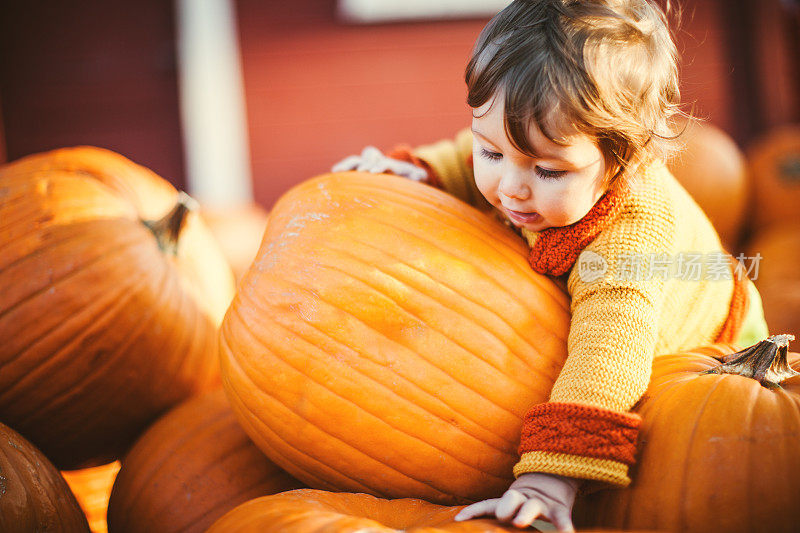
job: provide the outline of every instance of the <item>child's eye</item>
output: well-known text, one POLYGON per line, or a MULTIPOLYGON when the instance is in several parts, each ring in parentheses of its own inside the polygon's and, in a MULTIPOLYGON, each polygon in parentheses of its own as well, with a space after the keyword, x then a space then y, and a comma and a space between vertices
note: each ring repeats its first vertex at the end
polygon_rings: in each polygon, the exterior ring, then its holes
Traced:
POLYGON ((492 161, 497 161, 501 159, 502 159, 502 154, 496 152, 492 152, 485 149, 486 148, 481 148, 480 151, 480 155, 485 158, 492 161))
POLYGON ((566 171, 557 171, 545 169, 536 165, 535 169, 536 173, 543 179, 549 180, 550 179, 557 179, 561 177, 566 174, 566 171))

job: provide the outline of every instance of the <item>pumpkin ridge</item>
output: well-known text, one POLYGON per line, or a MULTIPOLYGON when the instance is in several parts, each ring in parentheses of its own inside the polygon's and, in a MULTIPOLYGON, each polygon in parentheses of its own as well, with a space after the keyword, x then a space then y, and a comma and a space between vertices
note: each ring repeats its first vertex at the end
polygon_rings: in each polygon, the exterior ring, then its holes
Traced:
MULTIPOLYGON (((240 416, 235 416, 238 422, 248 435, 258 435, 258 430, 252 426, 256 421, 265 430, 271 434, 273 438, 281 442, 294 453, 301 455, 305 458, 305 464, 313 463, 324 469, 333 470, 321 461, 291 446, 281 435, 280 431, 274 430, 259 417, 247 418, 240 416)), ((334 490, 334 485, 321 479, 316 475, 294 462, 289 461, 292 468, 302 473, 305 478, 315 480, 314 484, 334 490)), ((262 446, 271 450, 272 454, 264 453, 279 466, 283 468, 273 457, 283 458, 284 454, 279 452, 274 446, 266 444, 263 440, 252 439, 263 452, 262 446)), ((362 492, 375 491, 358 480, 336 471, 336 475, 348 480, 362 492)), ((235 397, 241 405, 247 407, 247 403, 243 400, 236 390, 227 387, 225 391, 235 397)), ((233 361, 234 365, 245 379, 251 380, 249 376, 242 370, 237 361, 233 361)), ((281 402, 265 392, 261 393, 273 401, 279 404, 282 408, 287 409, 281 402)), ((230 362, 234 357, 228 357, 230 362)))
MULTIPOLYGON (((98 402, 99 407, 92 413, 86 412, 84 418, 80 422, 89 423, 90 420, 102 417, 117 405, 126 401, 124 395, 119 391, 114 391, 109 389, 107 392, 110 396, 110 401, 98 402)), ((151 309, 156 310, 160 304, 158 297, 162 298, 166 291, 167 282, 174 277, 170 273, 169 269, 164 268, 158 283, 159 290, 153 292, 156 296, 151 309)), ((129 346, 137 340, 135 333, 140 334, 146 330, 145 326, 148 320, 152 320, 158 317, 158 312, 153 312, 144 320, 144 324, 139 324, 138 328, 134 329, 131 335, 127 339, 125 346, 129 346)), ((125 351, 117 351, 118 356, 125 355, 125 351)), ((177 351, 175 353, 185 353, 177 351)), ((109 363, 111 362, 109 357, 109 363)))
MULTIPOLYGON (((747 447, 748 451, 746 465, 746 481, 745 485, 748 496, 746 501, 758 501, 753 496, 759 496, 752 494, 753 466, 759 462, 750 460, 757 451, 751 442, 747 447)), ((750 434, 755 420, 754 412, 760 399, 760 390, 756 388, 751 389, 751 401, 749 401, 749 407, 747 411, 747 421, 746 425, 747 429, 743 434, 747 435, 750 434)), ((756 531, 759 527, 754 527, 752 522, 753 518, 752 513, 746 513, 748 526, 747 530, 752 531, 756 531)))
MULTIPOLYGON (((183 440, 181 446, 173 448, 173 455, 185 448, 187 444, 193 444, 192 449, 204 446, 207 439, 201 438, 204 433, 216 434, 220 433, 219 426, 223 429, 237 423, 226 419, 225 413, 221 412, 207 424, 205 419, 201 426, 197 426, 191 436, 183 440), (218 423, 222 420, 223 424, 218 423)), ((184 497, 179 493, 174 493, 170 499, 164 497, 160 506, 153 506, 150 510, 154 517, 163 516, 169 513, 171 509, 177 508, 174 503, 174 499, 184 497)), ((253 444, 248 440, 237 442, 225 449, 217 449, 221 458, 253 444)), ((203 477, 206 472, 224 464, 224 459, 216 463, 211 459, 204 468, 192 473, 197 477, 203 477)), ((218 507, 226 505, 235 496, 232 492, 227 500, 219 501, 216 506, 207 508, 205 512, 196 518, 197 522, 218 507)), ((263 483, 263 479, 256 479, 254 483, 248 490, 263 483)), ((184 531, 190 529, 189 524, 184 524, 184 531)), ((153 472, 158 473, 158 467, 153 472)), ((133 504, 130 508, 136 508, 133 504)))
MULTIPOLYGON (((451 453, 430 442, 425 441, 418 436, 410 434, 407 430, 403 430, 382 419, 378 414, 374 413, 359 405, 350 398, 338 396, 343 400, 355 406, 365 413, 392 429, 395 432, 400 433, 409 438, 420 442, 424 445, 428 446, 448 455, 464 466, 490 477, 498 479, 505 479, 465 462, 451 453)), ((310 383, 315 383, 330 393, 333 394, 329 389, 316 379, 290 363, 283 357, 277 358, 277 362, 287 366, 296 372, 305 376, 310 383)), ((393 470, 398 473, 411 479, 435 488, 428 484, 403 472, 379 459, 371 457, 374 460, 393 470)), ((346 443, 339 437, 315 425, 318 430, 322 431, 331 437, 357 450, 362 454, 367 455, 363 450, 359 450, 348 443, 346 443)), ((278 326, 306 342, 311 346, 315 346, 303 336, 292 329, 279 324, 278 326)), ((371 380, 384 388, 393 395, 400 396, 395 392, 383 384, 375 381, 354 368, 350 367, 352 371, 357 372, 367 379, 371 380)), ((428 414, 441 419, 441 417, 422 409, 428 414)), ((477 391, 473 391, 476 395, 480 395, 477 391)), ((264 344, 259 338, 259 343, 264 344)), ((344 375, 339 377, 344 379, 344 375)), ((255 381, 251 377, 250 381, 255 381)), ((305 421, 311 423, 306 418, 305 421)), ((406 397, 402 399, 407 401, 406 397)))
MULTIPOLYGON (((425 323, 419 316, 407 309, 394 299, 377 289, 370 283, 357 276, 353 273, 345 272, 333 265, 318 263, 321 267, 330 269, 344 274, 368 287, 395 304, 400 309, 418 321, 425 323)), ((458 340, 453 338, 442 331, 429 325, 427 326, 434 331, 477 359, 483 362, 488 366, 499 373, 503 373, 500 369, 485 359, 479 354, 462 345, 458 340)), ((376 265, 368 265, 362 262, 365 266, 369 266, 380 273, 397 281, 395 277, 380 268, 376 265)), ((502 409, 517 419, 522 420, 521 416, 506 408, 502 409)), ((524 387, 526 384, 525 380, 513 378, 516 382, 524 387)), ((428 296, 417 289, 411 287, 414 291, 423 296, 428 296)), ((333 304, 324 300, 319 295, 316 297, 329 305, 333 304)), ((425 361, 441 371, 443 370, 427 360, 425 361)), ((506 344, 493 334, 491 335, 502 344, 506 344)), ((347 314, 361 321, 360 318, 348 312, 347 314)), ((430 299, 440 305, 445 306, 431 297, 430 299)), ((518 354, 514 353, 514 355, 518 360, 522 361, 518 354)), ((359 261, 357 257, 350 255, 354 260, 359 261)), ((414 351, 412 348, 402 345, 409 350, 414 351)), ((389 340, 395 341, 391 338, 384 336, 389 340)), ((469 321, 477 325, 475 321, 471 320, 469 321)), ((476 394, 480 395, 478 392, 473 390, 476 394)))
MULTIPOLYGON (((526 275, 526 278, 534 282, 537 289, 547 286, 546 292, 551 299, 551 302, 543 302, 542 305, 551 304, 555 305, 562 309, 564 313, 571 313, 568 302, 569 299, 566 293, 559 291, 560 299, 554 295, 551 281, 543 275, 533 273, 533 275, 526 275)), ((459 256, 452 251, 443 249, 421 235, 411 232, 404 228, 387 223, 381 219, 364 215, 363 218, 373 220, 399 232, 405 233, 422 242, 428 247, 448 254, 452 257, 461 262, 466 262, 463 256, 459 256)), ((510 297, 511 300, 519 301, 519 294, 499 281, 488 273, 478 265, 472 265, 475 270, 480 273, 485 280, 493 284, 510 297)), ((541 327, 557 338, 562 339, 559 335, 546 326, 541 323, 541 327)), ((531 272, 529 268, 527 272, 531 272)))
MULTIPOLYGON (((138 243, 143 240, 143 235, 137 235, 135 239, 131 239, 117 244, 95 257, 85 263, 78 265, 63 276, 51 281, 45 286, 33 292, 28 294, 23 298, 4 309, 0 310, 0 320, 20 305, 32 298, 38 296, 54 287, 60 282, 67 281, 72 277, 80 273, 84 268, 92 265, 106 258, 113 253, 116 253, 127 247, 138 243)), ((0 273, 3 273, 14 264, 26 259, 30 259, 30 255, 20 258, 3 268, 0 273)), ((41 249, 42 253, 47 250, 41 249)), ((52 243, 56 245, 61 243, 52 243)))
MULTIPOLYGON (((445 226, 458 232, 467 234, 498 254, 509 260, 518 272, 530 272, 530 266, 527 261, 527 246, 522 238, 511 232, 508 238, 506 247, 497 247, 498 236, 510 232, 503 226, 503 232, 493 231, 495 240, 485 239, 485 233, 474 231, 473 225, 458 226, 450 221, 464 214, 452 211, 449 218, 429 214, 423 202, 423 207, 416 214, 425 218, 438 225, 445 226), (519 257, 512 253, 508 253, 508 249, 519 248, 525 263, 520 265, 516 264, 519 257)), ((393 229, 404 232, 426 242, 430 242, 422 235, 411 232, 407 226, 397 226, 392 224, 384 218, 374 216, 367 213, 362 213, 363 216, 393 229)), ((394 191, 381 189, 380 194, 387 196, 391 195, 396 204, 404 207, 417 208, 415 204, 406 201, 408 199, 394 191)), ((556 303, 560 304, 560 299, 554 295, 559 291, 554 291, 552 284, 543 282, 544 275, 539 277, 533 277, 538 286, 554 298, 556 303)), ((477 211, 484 218, 493 220, 491 216, 483 212, 477 211)), ((369 194, 375 194, 375 188, 364 187, 369 194)), ((356 189, 360 187, 348 184, 348 189, 356 189)), ((560 306, 569 311, 568 307, 560 306)), ((455 257, 462 258, 450 252, 455 257)), ((483 271, 484 275, 489 274, 483 271)))
MULTIPOLYGON (((124 308, 127 302, 134 297, 133 290, 145 284, 148 280, 147 272, 140 272, 141 276, 137 282, 129 287, 123 287, 109 298, 109 305, 98 309, 93 313, 86 312, 94 318, 86 329, 75 331, 79 338, 74 337, 65 342, 54 352, 48 354, 46 363, 38 365, 8 389, 0 396, 0 400, 4 400, 3 395, 9 393, 29 380, 36 380, 52 366, 63 367, 64 363, 58 358, 59 354, 72 349, 74 344, 82 342, 83 338, 102 330, 107 324, 117 318, 111 314, 124 308)), ((37 417, 49 416, 45 411, 60 404, 59 396, 64 393, 65 388, 72 389, 73 394, 80 394, 80 385, 87 382, 91 376, 96 375, 98 371, 104 369, 114 359, 113 355, 119 356, 129 344, 114 345, 112 352, 105 359, 103 366, 94 366, 75 383, 67 383, 65 387, 56 392, 52 387, 48 390, 49 396, 40 398, 46 401, 37 405, 32 402, 27 403, 33 412, 26 417, 26 424, 35 421, 37 417)), ((36 345, 36 341, 19 352, 21 356, 31 348, 36 345)), ((139 328, 144 328, 144 323, 139 328)), ((62 396, 61 403, 65 400, 62 396)))
MULTIPOLYGON (((524 343, 528 344, 532 343, 526 337, 512 326, 505 317, 497 313, 490 311, 479 302, 468 295, 459 291, 443 281, 434 278, 426 272, 421 270, 389 252, 356 239, 352 239, 351 243, 356 243, 365 247, 373 249, 391 258, 410 270, 412 270, 420 276, 430 280, 434 283, 443 287, 459 297, 484 310, 488 313, 495 317, 510 331, 524 343)), ((566 338, 562 337, 542 323, 537 323, 541 328, 549 333, 559 341, 566 342, 566 338)), ((326 242, 323 246, 330 250, 347 252, 326 242)), ((538 373, 544 377, 552 378, 542 374, 542 370, 537 367, 531 367, 525 363, 532 371, 538 373)), ((411 286, 410 278, 403 278, 402 282, 406 285, 411 286)), ((489 281, 502 290, 502 287, 489 280, 489 281)), ((474 323, 478 320, 468 316, 474 323)), ((420 288, 412 287, 419 292, 422 292, 420 288)), ((497 339, 504 343, 506 342, 501 339, 497 339)), ((373 264, 368 266, 376 268, 373 264)), ((351 257, 358 259, 355 255, 351 257)))
MULTIPOLYGON (((196 517, 191 521, 186 523, 184 527, 185 530, 191 530, 192 526, 204 519, 210 514, 211 514, 221 507, 227 507, 227 502, 223 501, 216 505, 208 508, 205 512, 196 517)), ((232 493, 232 497, 229 499, 238 499, 240 496, 249 492, 263 483, 263 480, 256 480, 253 484, 247 487, 243 488, 240 492, 232 493)), ((243 443, 243 447, 247 445, 247 443, 243 443)), ((221 517, 226 513, 222 513, 221 517)))
MULTIPOLYGON (((424 486, 443 496, 449 496, 449 495, 423 481, 413 477, 398 470, 392 466, 370 456, 358 448, 323 429, 315 426, 316 429, 362 456, 384 466, 402 477, 424 486)), ((309 459, 314 463, 319 465, 325 469, 333 470, 332 468, 315 458, 296 449, 281 437, 279 431, 271 430, 264 421, 259 418, 255 418, 261 425, 273 434, 273 436, 298 453, 309 459)), ((346 475, 336 470, 336 474, 355 483, 357 485, 363 488, 363 492, 384 496, 379 490, 364 484, 359 480, 346 475)), ((289 409, 277 398, 268 392, 262 390, 263 395, 268 397, 280 405, 285 409, 289 409)), ((237 361, 237 366, 252 383, 252 378, 239 366, 237 361)), ((307 422, 308 420, 292 412, 292 414, 307 422)), ((326 486, 331 484, 322 481, 321 485, 326 486)), ((284 454, 278 453, 277 455, 282 457, 284 454)), ((316 474, 309 477, 317 478, 316 474)), ((295 468, 295 462, 291 464, 295 468)), ((243 424, 246 426, 250 424, 243 424)))
MULTIPOLYGON (((521 265, 517 264, 518 257, 503 253, 491 246, 493 250, 507 259, 509 263, 515 266, 518 272, 525 272, 527 277, 535 283, 537 287, 547 293, 552 298, 552 304, 556 305, 568 313, 570 312, 569 305, 565 303, 564 293, 555 289, 547 276, 539 274, 535 275, 529 275, 530 267, 527 262, 521 265)), ((395 225, 383 218, 364 213, 363 218, 372 220, 396 231, 409 235, 437 250, 442 243, 436 244, 429 240, 425 235, 412 232, 408 227, 395 225)), ((489 273, 477 265, 473 265, 485 278, 489 279, 513 296, 517 293, 507 288, 489 273)), ((448 225, 444 220, 431 216, 427 216, 432 222, 441 225, 448 225)), ((445 252, 459 260, 464 262, 464 256, 460 256, 450 250, 441 249, 445 252)), ((466 231, 459 227, 449 224, 453 230, 460 232, 466 231)), ((488 245, 488 241, 477 239, 484 243, 488 245)), ((471 236, 477 236, 470 233, 471 236)))
MULTIPOLYGON (((139 474, 143 470, 139 470, 134 478, 137 483, 130 487, 125 487, 127 494, 135 493, 135 497, 127 501, 123 507, 125 513, 120 518, 119 522, 123 524, 130 523, 129 513, 139 506, 140 498, 147 492, 146 487, 150 486, 152 478, 159 473, 159 469, 163 466, 166 461, 170 460, 170 456, 163 456, 159 462, 147 463, 150 470, 145 477, 139 474)), ((196 436, 196 432, 187 432, 182 437, 174 443, 173 450, 179 450, 186 445, 186 441, 190 440, 196 436)), ((204 422, 210 424, 224 417, 225 413, 221 411, 213 414, 210 418, 205 419, 204 422)), ((162 417, 171 412, 182 407, 181 404, 165 412, 162 417)), ((157 420, 154 425, 158 423, 157 420)))
MULTIPOLYGON (((337 308, 340 311, 352 317, 367 328, 402 348, 404 350, 414 354, 421 360, 427 363, 438 371, 445 372, 441 368, 437 366, 430 361, 419 356, 414 349, 396 341, 375 330, 367 324, 359 317, 341 309, 337 308)), ((308 325, 319 332, 327 338, 331 338, 333 341, 361 354, 363 353, 337 339, 331 337, 326 332, 322 331, 315 325, 303 320, 303 323, 308 325)), ((279 327, 286 330, 302 339, 311 346, 316 348, 313 342, 309 341, 298 333, 287 326, 280 324, 275 320, 271 320, 270 323, 275 324, 279 327)), ((480 397, 484 396, 480 392, 453 378, 458 384, 480 397)), ((286 279, 282 279, 279 281, 293 285, 299 290, 304 290, 305 288, 300 286, 296 283, 286 279)), ((521 420, 522 418, 511 411, 498 405, 504 411, 509 414, 514 418, 521 420)), ((317 299, 327 305, 335 307, 329 302, 317 294, 317 299)), ((458 345, 460 347, 473 355, 478 356, 458 345)), ((257 340, 264 346, 264 342, 260 339, 257 340)), ((448 338, 446 335, 442 334, 443 337, 448 338)), ((284 358, 280 358, 282 363, 284 358)), ((385 387, 382 383, 377 383, 381 385, 385 387)), ((389 391, 396 395, 394 391, 389 391)))
MULTIPOLYGON (((713 384, 698 408, 692 424, 688 440, 690 450, 694 447, 695 437, 700 420, 709 401, 712 395, 724 380, 720 379, 713 384)), ((679 523, 678 531, 688 531, 687 516, 689 516, 687 505, 689 499, 684 497, 680 504, 681 512, 678 517, 679 523)), ((691 462, 688 460, 683 463, 681 482, 681 486, 680 493, 686 496, 691 462)), ((692 457, 690 452, 687 457, 692 457)))
MULTIPOLYGON (((50 335, 59 330, 59 328, 72 322, 68 321, 57 323, 51 328, 45 331, 30 343, 18 350, 14 357, 0 363, 0 372, 9 365, 12 364, 25 354, 45 337, 50 335)), ((5 400, 6 395, 13 392, 27 381, 33 377, 29 371, 26 375, 10 386, 3 389, 0 393, 0 401, 5 400)), ((102 313, 114 307, 116 295, 108 296, 104 306, 97 312, 102 313)), ((76 320, 84 315, 80 313, 92 314, 86 309, 82 309, 79 313, 72 316, 72 320, 76 320)), ((65 343, 54 353, 56 355, 64 350, 67 343, 65 343)), ((69 275, 80 274, 82 269, 78 269, 73 271, 69 275)), ((76 330, 76 335, 83 335, 86 330, 76 330)), ((23 305, 29 298, 27 297, 18 303, 23 305)), ((39 293, 44 292, 49 289, 42 289, 39 293)), ((74 338, 69 341, 67 342, 74 342, 74 338)), ((141 278, 146 280, 146 275, 141 278)), ((37 364, 37 368, 34 371, 39 368, 37 364)))
MULTIPOLYGON (((423 395, 431 398, 451 411, 467 420, 483 430, 508 443, 513 445, 514 443, 492 432, 465 414, 460 412, 439 398, 433 393, 422 388, 417 385, 407 377, 392 371, 393 375, 410 385, 416 390, 420 391, 423 395)), ((315 325, 304 320, 303 323, 315 330, 321 335, 329 339, 334 343, 344 347, 362 357, 377 367, 385 368, 387 366, 373 360, 368 353, 347 344, 341 340, 332 336, 315 325)), ((409 398, 401 396, 395 391, 388 387, 382 382, 371 376, 365 374, 361 371, 350 367, 350 370, 357 372, 366 379, 375 383, 388 391, 393 395, 403 400, 407 403, 414 404, 409 398)), ((311 345, 316 347, 316 344, 287 326, 280 324, 273 320, 277 326, 289 331, 294 335, 311 345)), ((483 442, 504 455, 511 455, 508 451, 483 441, 483 442)), ((424 408, 419 408, 428 414, 443 421, 447 422, 447 419, 443 417, 431 412, 424 408)), ((481 439, 462 428, 458 428, 464 433, 481 443, 481 439)), ((440 371, 443 370, 417 354, 419 359, 440 371)), ((476 391, 464 385, 464 387, 479 396, 483 396, 476 391)), ((401 345, 406 350, 416 353, 411 349, 401 345)), ((332 305, 321 298, 319 299, 329 305, 332 305)), ((507 411, 513 417, 515 417, 514 413, 507 411)), ((320 349, 321 353, 326 353, 324 350, 320 349)))
MULTIPOLYGON (((666 386, 656 390, 654 394, 648 397, 640 409, 634 410, 642 416, 643 422, 642 428, 637 439, 637 448, 641 448, 639 440, 645 432, 645 424, 650 420, 664 420, 657 415, 664 410, 671 392, 676 393, 680 392, 680 386, 685 381, 677 382, 669 382, 666 386)), ((625 512, 613 513, 623 518, 623 524, 618 524, 612 521, 614 527, 624 530, 635 529, 631 527, 630 523, 633 513, 625 512)), ((632 479, 636 480, 636 472, 641 460, 640 453, 637 453, 637 462, 631 468, 630 475, 632 479)), ((599 521, 608 524, 607 514, 600 517, 598 517, 599 521)), ((631 503, 630 498, 625 498, 626 510, 630 507, 631 503)), ((655 524, 657 528, 662 527, 668 527, 668 525, 655 524)))
MULTIPOLYGON (((176 348, 176 353, 194 353, 201 358, 201 352, 192 349, 201 342, 206 344, 209 340, 201 335, 203 318, 211 319, 206 314, 206 310, 198 306, 194 307, 192 303, 192 298, 183 290, 179 277, 171 275, 167 268, 167 284, 154 303, 154 307, 161 308, 167 307, 169 302, 176 302, 175 308, 171 310, 174 316, 191 315, 191 324, 186 324, 176 348)), ((174 358, 170 367, 165 368, 162 376, 171 376, 170 381, 176 376, 181 376, 180 369, 191 363, 190 357, 174 358)), ((152 386, 167 388, 172 384, 168 382, 163 384, 159 383, 159 374, 152 377, 152 386)))
MULTIPOLYGON (((108 390, 111 400, 102 402, 101 406, 91 414, 87 412, 85 417, 81 422, 88 422, 92 418, 96 418, 104 415, 111 410, 118 404, 125 403, 130 400, 125 398, 119 391, 108 390)), ((160 306, 161 302, 164 298, 163 296, 166 292, 167 283, 174 278, 166 267, 162 271, 162 275, 159 281, 159 290, 153 293, 156 297, 151 308, 155 310, 160 306), (162 300, 158 300, 160 296, 162 300)), ((137 341, 136 333, 141 334, 147 330, 142 324, 138 329, 134 329, 132 333, 128 338, 126 342, 127 346, 137 341)), ((158 312, 153 312, 146 320, 155 320, 158 316, 158 312)), ((177 350, 175 353, 187 353, 191 354, 193 352, 181 352, 177 350)), ((155 383, 157 376, 152 376, 153 383, 155 383)), ((128 395, 135 392, 136 391, 129 391, 128 395)), ((141 431, 146 430, 145 426, 141 431)))
MULTIPOLYGON (((504 250, 494 248, 498 242, 484 239, 481 233, 472 231, 474 224, 466 224, 463 229, 429 214, 430 208, 430 193, 436 195, 436 206, 437 214, 444 214, 445 218, 461 220, 465 215, 462 209, 465 205, 472 214, 472 223, 486 218, 493 219, 490 211, 482 211, 444 191, 423 189, 426 194, 417 194, 418 202, 412 202, 408 190, 401 192, 386 187, 380 188, 364 183, 356 183, 349 181, 346 186, 348 191, 359 190, 374 196, 378 188, 380 196, 384 198, 388 197, 397 205, 409 208, 424 215, 427 219, 433 219, 450 227, 466 232, 482 241, 500 253, 505 254, 504 250), (455 201, 458 208, 454 208, 453 200, 455 201)), ((503 230, 498 239, 503 241, 510 248, 519 248, 524 255, 527 246, 522 238, 514 232, 508 229, 505 225, 501 225, 503 230)), ((411 189, 417 189, 417 185, 413 184, 411 189)), ((409 185, 408 180, 402 185, 409 185)))
MULTIPOLYGON (((50 252, 53 247, 71 243, 74 241, 80 241, 84 239, 84 235, 79 232, 69 232, 65 237, 58 240, 54 239, 42 246, 37 247, 35 252, 37 255, 50 252)), ((0 245, 0 251, 10 248, 15 242, 40 232, 42 230, 30 224, 29 231, 21 233, 10 239, 4 239, 0 245)), ((18 256, 8 264, 0 266, 0 273, 4 273, 8 269, 12 268, 22 262, 30 259, 31 254, 18 256)), ((130 240, 131 244, 137 240, 130 240)), ((141 241, 141 236, 136 239, 141 241)), ((35 210, 30 211, 35 212, 35 210)))

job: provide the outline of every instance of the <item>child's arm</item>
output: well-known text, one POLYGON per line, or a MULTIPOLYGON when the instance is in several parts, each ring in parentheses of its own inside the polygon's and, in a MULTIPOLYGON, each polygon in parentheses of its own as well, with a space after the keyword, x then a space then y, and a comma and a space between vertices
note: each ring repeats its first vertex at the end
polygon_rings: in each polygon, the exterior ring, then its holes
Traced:
POLYGON ((384 156, 375 147, 367 147, 360 156, 350 156, 333 167, 333 171, 358 170, 372 172, 389 172, 418 181, 422 181, 445 191, 479 209, 487 209, 491 207, 483 197, 475 184, 472 163, 472 135, 470 129, 464 129, 458 133, 453 140, 446 139, 435 143, 414 148, 404 145, 398 146, 384 156), (415 171, 409 168, 424 170, 426 176, 419 180, 415 171))

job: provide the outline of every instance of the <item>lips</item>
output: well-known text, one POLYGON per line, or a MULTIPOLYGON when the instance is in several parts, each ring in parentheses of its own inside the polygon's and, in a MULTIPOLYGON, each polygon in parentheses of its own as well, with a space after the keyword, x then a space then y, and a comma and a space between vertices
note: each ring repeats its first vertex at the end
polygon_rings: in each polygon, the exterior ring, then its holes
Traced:
POLYGON ((504 207, 505 212, 512 221, 519 224, 524 224, 533 223, 541 220, 541 216, 536 212, 523 212, 515 211, 505 208, 504 207))

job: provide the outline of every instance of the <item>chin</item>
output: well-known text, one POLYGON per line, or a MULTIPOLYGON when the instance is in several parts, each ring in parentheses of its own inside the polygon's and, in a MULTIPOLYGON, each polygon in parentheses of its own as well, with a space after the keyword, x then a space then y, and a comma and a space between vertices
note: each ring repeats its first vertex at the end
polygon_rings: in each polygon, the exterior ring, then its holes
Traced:
POLYGON ((521 224, 514 224, 516 228, 537 232, 553 227, 551 224, 544 220, 536 222, 521 224))

